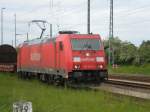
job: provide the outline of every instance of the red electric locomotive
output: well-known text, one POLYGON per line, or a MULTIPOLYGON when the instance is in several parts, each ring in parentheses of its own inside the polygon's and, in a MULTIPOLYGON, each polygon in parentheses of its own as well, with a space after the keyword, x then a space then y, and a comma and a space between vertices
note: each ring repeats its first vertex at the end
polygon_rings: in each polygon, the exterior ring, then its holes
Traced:
POLYGON ((28 42, 25 42, 19 46, 18 58, 17 65, 17 70, 20 74, 21 77, 29 77, 33 75, 34 75, 38 76, 41 80, 49 82, 54 82, 61 83, 65 81, 65 80, 70 81, 78 81, 93 80, 100 81, 106 79, 107 79, 108 75, 107 70, 107 64, 106 64, 104 48, 100 37, 99 35, 91 34, 76 34, 75 32, 67 31, 69 32, 61 31, 59 35, 55 38, 36 39, 28 42))

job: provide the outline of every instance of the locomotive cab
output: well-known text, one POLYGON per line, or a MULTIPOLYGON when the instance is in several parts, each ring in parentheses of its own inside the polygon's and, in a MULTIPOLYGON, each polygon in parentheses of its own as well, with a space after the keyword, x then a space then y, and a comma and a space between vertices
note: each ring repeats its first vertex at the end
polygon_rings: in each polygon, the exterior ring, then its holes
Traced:
POLYGON ((83 79, 96 80, 103 79, 107 78, 107 71, 105 57, 103 45, 100 39, 99 35, 79 35, 76 39, 76 37, 71 38, 71 42, 72 56, 72 70, 73 68, 72 76, 73 78, 80 79, 85 80, 83 79))
POLYGON ((60 46, 59 44, 60 49, 64 48, 65 51, 64 52, 63 51, 61 56, 62 60, 60 61, 60 65, 63 60, 66 62, 68 72, 68 76, 66 76, 70 79, 81 80, 100 80, 107 79, 108 75, 107 74, 107 66, 105 58, 104 48, 100 37, 99 35, 95 35, 91 34, 92 35, 86 34, 61 34, 60 37, 61 37, 59 41, 60 41, 60 46), (63 53, 66 54, 63 58, 63 54, 63 53))

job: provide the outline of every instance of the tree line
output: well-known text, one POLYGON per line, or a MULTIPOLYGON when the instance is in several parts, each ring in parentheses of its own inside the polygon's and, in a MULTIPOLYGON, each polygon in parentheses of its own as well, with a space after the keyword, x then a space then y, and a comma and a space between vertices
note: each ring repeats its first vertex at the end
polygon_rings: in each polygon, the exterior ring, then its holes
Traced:
POLYGON ((125 65, 123 64, 130 65, 141 65, 150 63, 150 40, 146 41, 143 41, 141 45, 138 47, 133 44, 130 42, 120 40, 118 37, 114 37, 116 38, 110 38, 110 41, 106 40, 104 42, 105 51, 108 59, 109 51, 109 41, 110 43, 110 56, 111 64, 121 64, 125 65))

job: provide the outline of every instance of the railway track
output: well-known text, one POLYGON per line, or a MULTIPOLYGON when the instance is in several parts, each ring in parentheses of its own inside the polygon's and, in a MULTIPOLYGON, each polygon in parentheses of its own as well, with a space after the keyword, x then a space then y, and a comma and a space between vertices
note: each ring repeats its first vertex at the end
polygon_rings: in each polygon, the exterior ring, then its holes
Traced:
POLYGON ((126 80, 137 81, 142 82, 146 82, 150 83, 150 76, 140 75, 133 75, 129 74, 131 75, 127 74, 119 74, 121 75, 117 74, 109 74, 109 79, 115 79, 126 80))
POLYGON ((106 83, 115 85, 119 85, 127 87, 130 87, 144 89, 150 89, 150 83, 146 82, 133 81, 129 80, 113 79, 109 79, 106 83))
POLYGON ((114 86, 113 85, 117 86, 121 86, 123 88, 124 87, 129 88, 127 87, 131 88, 135 89, 133 88, 138 89, 145 89, 150 90, 150 83, 146 82, 134 81, 129 80, 115 79, 108 79, 107 81, 101 84, 79 84, 71 85, 72 87, 79 88, 91 88, 92 90, 92 87, 99 87, 104 84, 110 85, 114 86))

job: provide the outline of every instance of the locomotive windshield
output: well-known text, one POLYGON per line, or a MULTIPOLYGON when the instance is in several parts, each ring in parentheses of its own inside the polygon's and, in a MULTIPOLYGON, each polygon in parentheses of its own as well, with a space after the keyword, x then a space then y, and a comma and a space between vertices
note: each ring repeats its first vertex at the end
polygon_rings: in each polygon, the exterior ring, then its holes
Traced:
POLYGON ((100 45, 101 43, 99 39, 72 39, 71 42, 72 46, 72 50, 100 50, 100 45))

